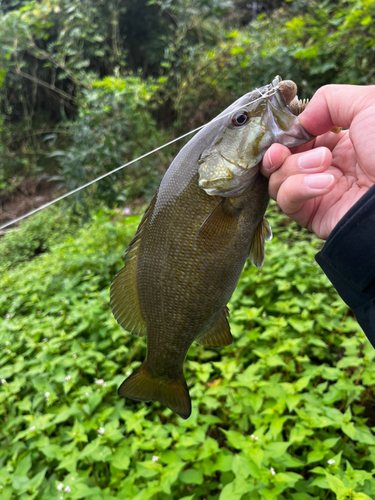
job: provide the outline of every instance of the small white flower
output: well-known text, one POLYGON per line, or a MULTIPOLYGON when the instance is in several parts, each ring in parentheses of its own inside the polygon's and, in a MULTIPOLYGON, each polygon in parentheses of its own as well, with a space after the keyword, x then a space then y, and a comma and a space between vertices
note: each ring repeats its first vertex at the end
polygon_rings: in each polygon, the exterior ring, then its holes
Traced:
POLYGON ((71 380, 71 376, 69 375, 68 374, 65 378, 65 381, 70 381, 71 380))
POLYGON ((270 468, 270 473, 273 475, 277 474, 276 473, 274 469, 275 468, 270 468))
POLYGON ((6 379, 1 379, 1 384, 6 384, 6 379))
POLYGON ((73 432, 72 435, 74 438, 76 436, 76 432, 73 432))
POLYGON ((35 426, 31 426, 30 429, 30 431, 34 431, 35 430, 35 426))
POLYGON ((259 439, 258 435, 257 437, 256 435, 254 439, 256 440, 254 441, 256 441, 260 440, 259 439))
POLYGON ((10 318, 10 314, 6 314, 5 318, 6 316, 6 319, 9 319, 10 318))
POLYGON ((132 214, 132 211, 130 207, 124 207, 122 211, 122 213, 126 216, 128 216, 132 214))
POLYGON ((330 459, 327 461, 329 465, 333 465, 335 462, 335 460, 334 459, 330 459))
POLYGON ((254 440, 255 436, 253 434, 250 436, 252 440, 253 438, 254 440))
POLYGON ((49 339, 45 338, 44 337, 43 342, 47 342, 48 340, 49 339))
POLYGON ((131 373, 131 371, 128 371, 124 374, 127 376, 129 376, 131 373))
POLYGON ((151 438, 151 442, 155 442, 155 439, 153 438, 151 438))
POLYGON ((5 341, 5 345, 8 346, 9 345, 9 341, 5 341))
POLYGON ((154 455, 153 457, 152 455, 152 462, 157 462, 159 459, 159 457, 154 455))
POLYGON ((83 394, 87 397, 90 395, 88 394, 90 393, 86 392, 83 394))
POLYGON ((11 354, 11 350, 7 350, 6 352, 7 354, 11 354))
POLYGON ((64 490, 66 493, 70 493, 71 491, 70 487, 68 486, 67 485, 64 489, 64 490))
POLYGON ((105 387, 106 385, 105 381, 102 379, 98 379, 95 383, 100 386, 101 386, 105 387))
POLYGON ((90 274, 91 272, 92 271, 88 269, 86 272, 86 274, 90 274))
POLYGON ((106 430, 102 427, 100 427, 97 431, 97 433, 103 435, 105 431, 106 430))
POLYGON ((64 487, 63 483, 60 483, 57 487, 58 491, 62 491, 64 487))
POLYGON ((75 355, 74 353, 72 356, 73 359, 76 359, 77 357, 76 353, 75 355))
POLYGON ((44 396, 47 398, 51 395, 50 394, 49 392, 45 392, 44 396))

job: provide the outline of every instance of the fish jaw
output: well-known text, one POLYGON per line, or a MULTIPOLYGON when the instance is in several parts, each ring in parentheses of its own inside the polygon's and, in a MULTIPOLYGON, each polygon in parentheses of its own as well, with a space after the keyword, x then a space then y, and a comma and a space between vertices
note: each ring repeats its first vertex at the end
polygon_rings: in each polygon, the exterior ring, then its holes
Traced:
POLYGON ((199 187, 205 190, 206 193, 210 195, 216 195, 218 190, 220 191, 220 196, 226 196, 226 193, 230 193, 230 196, 240 196, 250 188, 259 169, 249 169, 247 164, 243 164, 241 165, 232 160, 227 158, 222 153, 215 151, 213 157, 214 161, 209 163, 204 176, 199 182, 199 187))

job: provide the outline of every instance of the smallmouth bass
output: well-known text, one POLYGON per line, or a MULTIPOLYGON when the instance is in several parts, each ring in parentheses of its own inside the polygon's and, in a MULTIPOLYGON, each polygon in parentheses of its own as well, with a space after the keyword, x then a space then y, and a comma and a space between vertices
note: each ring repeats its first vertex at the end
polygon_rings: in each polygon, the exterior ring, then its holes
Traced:
POLYGON ((203 128, 181 149, 164 176, 158 190, 147 208, 134 238, 127 249, 125 265, 117 274, 111 286, 111 307, 117 322, 126 330, 134 334, 147 337, 147 355, 145 361, 120 386, 119 395, 139 401, 158 401, 185 419, 191 415, 191 402, 183 371, 183 363, 188 350, 194 340, 204 346, 216 347, 228 345, 232 342, 226 306, 236 286, 247 257, 260 269, 264 260, 264 241, 272 237, 271 229, 263 217, 268 203, 268 182, 259 172, 260 163, 267 148, 273 143, 278 142, 290 147, 301 145, 313 139, 300 125, 296 116, 304 107, 296 96, 297 88, 293 82, 276 77, 271 84, 244 95, 203 128))

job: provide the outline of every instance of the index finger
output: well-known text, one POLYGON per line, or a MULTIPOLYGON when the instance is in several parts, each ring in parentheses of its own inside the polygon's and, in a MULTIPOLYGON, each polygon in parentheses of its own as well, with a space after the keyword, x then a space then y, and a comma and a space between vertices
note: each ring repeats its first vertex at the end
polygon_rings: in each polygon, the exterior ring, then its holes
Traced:
POLYGON ((349 128, 355 116, 375 102, 375 85, 369 86, 341 85, 328 85, 320 88, 312 98, 305 111, 299 115, 299 121, 304 128, 313 135, 317 136, 325 133, 336 126, 338 127, 349 128))

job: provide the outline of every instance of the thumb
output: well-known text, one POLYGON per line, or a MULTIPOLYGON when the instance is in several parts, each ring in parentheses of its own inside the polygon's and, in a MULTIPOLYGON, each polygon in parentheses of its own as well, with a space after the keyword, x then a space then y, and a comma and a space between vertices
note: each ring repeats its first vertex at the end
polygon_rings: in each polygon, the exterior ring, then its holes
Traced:
POLYGON ((325 133, 335 127, 349 128, 355 116, 372 104, 375 105, 375 85, 369 86, 339 85, 327 85, 319 89, 313 97, 305 110, 299 117, 299 121, 304 128, 313 135, 317 136, 325 133))

